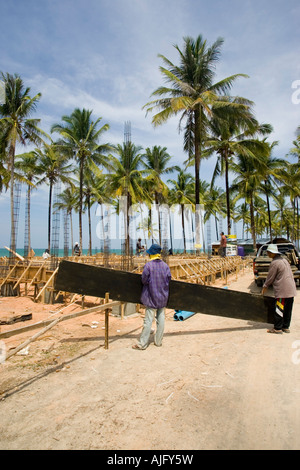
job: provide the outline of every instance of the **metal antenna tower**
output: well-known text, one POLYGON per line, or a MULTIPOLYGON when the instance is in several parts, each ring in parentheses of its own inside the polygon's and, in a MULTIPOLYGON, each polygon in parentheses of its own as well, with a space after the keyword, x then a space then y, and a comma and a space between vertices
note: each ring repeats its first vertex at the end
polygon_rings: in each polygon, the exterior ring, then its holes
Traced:
POLYGON ((127 143, 131 142, 131 123, 130 121, 126 121, 124 125, 124 142, 127 143))
MULTIPOLYGON (((18 226, 20 207, 21 187, 21 183, 16 181, 14 189, 14 202, 13 211, 14 227, 11 232, 10 248, 15 252, 16 250, 17 238, 18 226)), ((10 253, 10 257, 14 257, 15 256, 11 251, 10 253)))
POLYGON ((28 257, 31 248, 30 243, 29 234, 30 236, 30 190, 28 187, 26 195, 25 214, 25 224, 24 243, 24 257, 28 257))
POLYGON ((104 232, 103 235, 103 240, 104 246, 103 250, 104 254, 104 266, 107 267, 109 266, 110 243, 110 208, 109 206, 107 210, 105 207, 105 223, 103 227, 104 232))
MULTIPOLYGON (((128 232, 128 228, 130 223, 130 217, 131 217, 128 213, 128 205, 126 202, 127 206, 127 210, 124 211, 124 221, 125 239, 122 244, 121 267, 122 270, 128 271, 132 270, 133 266, 133 252, 132 241, 128 232)), ((131 143, 131 124, 128 120, 124 125, 124 143, 126 146, 131 143)), ((130 149, 125 148, 126 152, 130 149)))
POLYGON ((61 186, 60 182, 57 182, 54 187, 54 199, 52 215, 52 234, 51 253, 52 257, 51 258, 51 269, 55 269, 57 267, 58 261, 59 242, 60 230, 60 210, 55 207, 55 205, 58 201, 58 196, 61 192, 61 186))
POLYGON ((210 217, 207 222, 207 240, 208 254, 211 255, 212 253, 212 246, 211 229, 211 217, 210 217))
POLYGON ((63 212, 64 228, 64 257, 68 257, 69 255, 69 216, 66 208, 63 212))

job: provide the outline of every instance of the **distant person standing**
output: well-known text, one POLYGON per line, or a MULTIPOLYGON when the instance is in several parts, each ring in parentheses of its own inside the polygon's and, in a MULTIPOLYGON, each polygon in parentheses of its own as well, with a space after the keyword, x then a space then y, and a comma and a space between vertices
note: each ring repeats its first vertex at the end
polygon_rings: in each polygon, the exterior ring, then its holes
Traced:
POLYGON ((159 244, 154 244, 146 251, 150 257, 150 261, 145 264, 142 275, 142 283, 143 285, 141 297, 141 302, 146 308, 143 329, 139 339, 139 343, 132 346, 135 349, 143 350, 147 348, 149 344, 152 323, 155 317, 157 328, 154 337, 154 344, 161 347, 163 338, 165 321, 165 308, 167 305, 169 294, 169 284, 171 279, 171 275, 169 267, 165 262, 161 260, 161 248, 159 244))
POLYGON ((78 242, 76 242, 74 248, 74 255, 76 256, 80 256, 80 248, 78 242))
POLYGON ((224 257, 226 256, 226 252, 227 240, 225 234, 224 236, 224 232, 221 232, 220 248, 221 256, 224 257))
POLYGON ((49 249, 45 249, 45 250, 42 256, 44 260, 45 259, 48 259, 50 256, 49 249))
POLYGON ((136 246, 136 255, 139 256, 143 253, 144 253, 144 251, 145 247, 143 246, 141 242, 141 238, 139 238, 137 243, 136 246))
POLYGON ((292 315, 292 311, 294 299, 297 293, 294 277, 289 263, 286 259, 282 257, 275 244, 269 244, 267 250, 267 254, 272 260, 269 268, 267 277, 262 289, 262 294, 264 295, 269 286, 273 285, 274 294, 276 299, 274 318, 274 328, 268 330, 269 333, 282 334, 283 332, 288 333, 290 332, 290 324, 292 315))

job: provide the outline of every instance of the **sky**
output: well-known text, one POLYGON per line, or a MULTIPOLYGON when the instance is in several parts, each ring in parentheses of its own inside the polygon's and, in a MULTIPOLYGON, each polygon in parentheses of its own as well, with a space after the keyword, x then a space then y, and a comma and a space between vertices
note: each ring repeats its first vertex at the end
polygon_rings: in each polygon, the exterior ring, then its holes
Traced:
MULTIPOLYGON (((162 54, 175 63, 178 62, 178 53, 173 45, 183 46, 183 37, 190 36, 194 38, 201 34, 210 45, 220 37, 224 39, 220 59, 216 67, 215 81, 236 73, 248 74, 249 78, 240 78, 233 87, 232 93, 253 100, 256 118, 262 123, 270 123, 274 130, 269 138, 270 142, 279 141, 273 152, 273 157, 285 157, 293 145, 296 129, 300 124, 300 37, 299 33, 300 5, 298 0, 213 0, 9 0, 0 0, 1 23, 0 34, 0 71, 19 74, 33 95, 40 92, 42 96, 34 116, 41 119, 41 128, 48 133, 52 124, 62 121, 61 116, 71 114, 76 107, 92 110, 95 118, 102 118, 101 124, 109 123, 110 129, 103 137, 103 142, 122 143, 124 139, 124 122, 131 122, 131 140, 145 149, 156 145, 167 148, 173 163, 182 167, 187 155, 182 150, 182 134, 178 134, 178 118, 173 118, 162 126, 154 128, 151 122, 152 114, 146 115, 144 105, 151 100, 151 93, 164 83, 159 68, 162 62, 157 54, 162 54)), ((32 192, 32 213, 31 217, 32 247, 45 248, 47 237, 47 219, 48 187, 32 192)), ((0 217, 5 223, 1 226, 0 248, 10 243, 10 218, 9 193, 0 195, 0 217)), ((25 186, 22 191, 17 246, 22 247, 24 243, 24 222, 25 186)), ((202 163, 200 173, 202 179, 211 180, 215 160, 212 158, 202 163)), ((84 235, 84 247, 88 244, 87 235, 84 235)), ((94 240, 93 245, 100 246, 100 241, 94 240)), ((216 183, 223 186, 222 179, 216 183)))

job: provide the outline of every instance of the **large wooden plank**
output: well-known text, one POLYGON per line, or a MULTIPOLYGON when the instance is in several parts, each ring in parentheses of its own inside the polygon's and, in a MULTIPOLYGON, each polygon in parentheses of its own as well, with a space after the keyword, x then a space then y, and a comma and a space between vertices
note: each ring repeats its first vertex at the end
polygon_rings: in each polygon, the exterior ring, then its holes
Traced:
MULTIPOLYGON (((239 319, 265 323, 273 323, 274 300, 273 298, 225 289, 172 280, 170 284, 170 294, 168 304, 168 308, 239 319)), ((54 285, 55 290, 70 292, 98 297, 104 297, 108 291, 110 299, 124 302, 139 303, 142 288, 141 275, 139 274, 66 261, 61 261, 54 285)))

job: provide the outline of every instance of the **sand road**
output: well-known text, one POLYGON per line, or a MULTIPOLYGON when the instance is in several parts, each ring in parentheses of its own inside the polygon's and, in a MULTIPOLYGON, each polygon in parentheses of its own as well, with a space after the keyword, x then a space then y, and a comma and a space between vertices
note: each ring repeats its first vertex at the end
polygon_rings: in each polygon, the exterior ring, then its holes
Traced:
MULTIPOLYGON (((122 320, 116 317, 110 318, 110 341, 108 351, 103 348, 103 316, 94 314, 61 323, 31 345, 28 356, 14 356, 0 366, 1 381, 0 422, 0 449, 47 449, 172 450, 209 450, 282 449, 291 450, 300 448, 300 297, 298 288, 290 334, 274 335, 265 333, 268 325, 199 314, 183 322, 173 321, 173 311, 168 311, 163 346, 157 349, 152 343, 146 351, 134 351, 131 346, 136 342, 142 326, 142 315, 133 315, 122 320), (97 328, 91 328, 92 321, 98 321, 97 328)), ((227 288, 248 292, 257 290, 250 268, 238 280, 232 279, 227 288)), ((23 335, 6 340, 7 347, 14 347, 27 337, 23 335)), ((7 308, 5 302, 13 301, 2 297, 1 306, 7 308)))

